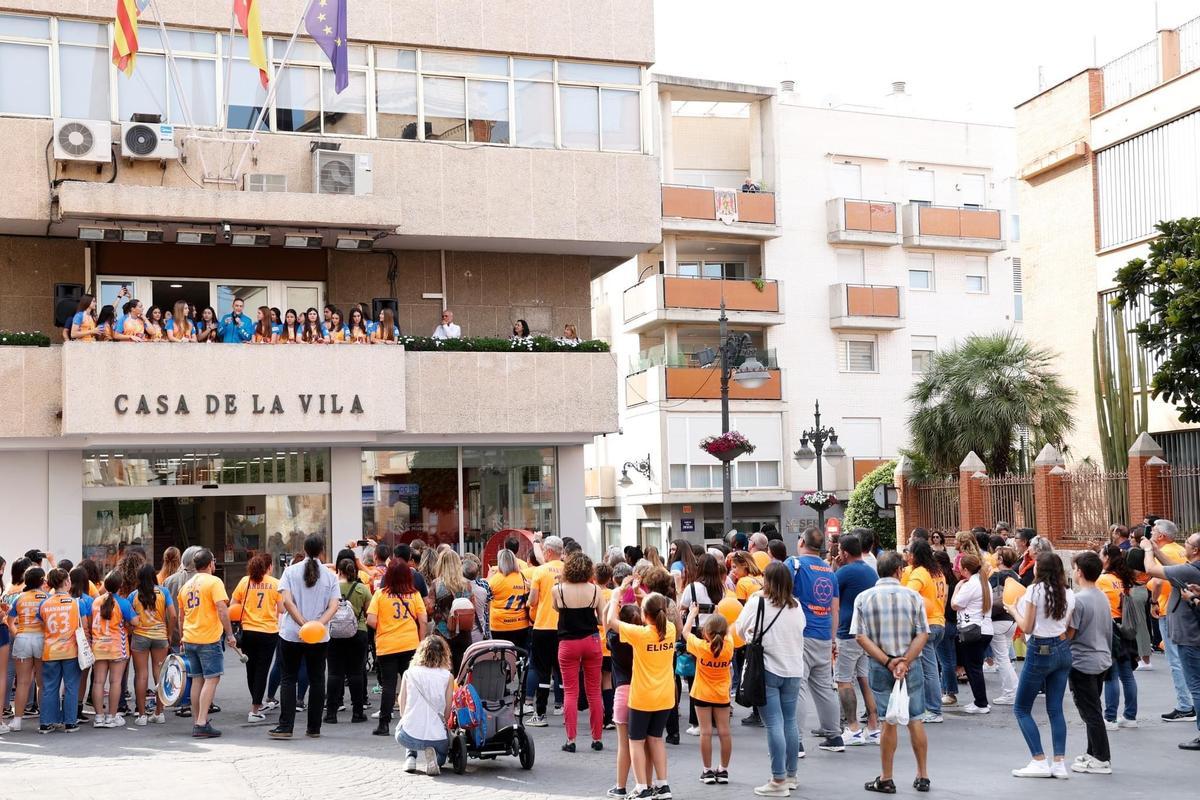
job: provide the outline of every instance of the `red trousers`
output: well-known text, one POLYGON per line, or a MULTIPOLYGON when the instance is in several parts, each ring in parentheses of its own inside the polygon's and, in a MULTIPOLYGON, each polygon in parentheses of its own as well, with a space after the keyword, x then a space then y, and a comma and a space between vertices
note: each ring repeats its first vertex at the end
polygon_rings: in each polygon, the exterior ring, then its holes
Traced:
POLYGON ((578 724, 579 676, 582 669, 588 708, 592 741, 602 740, 603 724, 603 704, 601 696, 601 675, 602 653, 599 638, 596 634, 585 639, 561 640, 558 646, 558 660, 563 683, 564 697, 564 723, 567 739, 573 741, 576 737, 578 724))

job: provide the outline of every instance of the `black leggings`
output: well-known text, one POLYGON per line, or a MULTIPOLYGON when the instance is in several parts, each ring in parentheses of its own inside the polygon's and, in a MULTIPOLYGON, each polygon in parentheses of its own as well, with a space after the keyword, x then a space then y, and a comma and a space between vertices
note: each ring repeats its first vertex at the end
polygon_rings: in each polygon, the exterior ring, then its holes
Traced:
POLYGON ((278 644, 278 634, 248 630, 242 631, 242 651, 247 656, 246 673, 247 682, 253 706, 261 706, 272 663, 278 644))
POLYGON ((380 670, 382 691, 380 713, 380 723, 382 727, 390 723, 395 707, 398 681, 410 664, 415 650, 376 656, 376 660, 380 670))
POLYGON ((335 716, 342 702, 348 682, 353 714, 362 715, 366 697, 365 673, 364 669, 368 643, 366 631, 358 631, 353 637, 341 639, 331 639, 328 654, 328 674, 326 696, 326 714, 331 717, 335 716))
POLYGON ((961 642, 962 662, 972 692, 974 704, 980 708, 989 706, 983 670, 985 656, 990 652, 992 635, 985 635, 973 642, 961 642))
POLYGON ((558 634, 556 630, 543 630, 533 629, 532 634, 531 645, 532 659, 538 678, 538 685, 536 695, 536 712, 540 717, 546 714, 553 674, 558 672, 558 634))

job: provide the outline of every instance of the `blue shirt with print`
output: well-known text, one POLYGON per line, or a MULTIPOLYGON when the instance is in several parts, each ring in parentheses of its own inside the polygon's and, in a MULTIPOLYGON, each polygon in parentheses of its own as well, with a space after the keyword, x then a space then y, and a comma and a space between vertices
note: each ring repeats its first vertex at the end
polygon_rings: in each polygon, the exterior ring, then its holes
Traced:
POLYGON ((849 633, 853 615, 852 610, 857 596, 862 592, 874 586, 878 579, 878 572, 868 564, 860 560, 840 567, 836 572, 840 608, 846 609, 845 613, 839 613, 838 639, 848 639, 854 637, 849 633))
POLYGON ((804 634, 805 638, 829 641, 832 637, 832 603, 838 596, 839 588, 832 567, 818 556, 805 555, 789 559, 789 565, 794 571, 794 581, 793 594, 799 601, 805 613, 806 621, 804 634))

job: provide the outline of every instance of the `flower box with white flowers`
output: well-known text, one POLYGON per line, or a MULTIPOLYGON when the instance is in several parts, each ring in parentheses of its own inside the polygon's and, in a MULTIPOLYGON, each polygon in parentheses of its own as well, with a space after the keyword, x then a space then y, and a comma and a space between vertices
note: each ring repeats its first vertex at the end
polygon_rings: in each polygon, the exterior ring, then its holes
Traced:
POLYGON ((832 493, 818 490, 803 494, 800 499, 801 503, 817 511, 823 511, 838 503, 838 498, 832 493))

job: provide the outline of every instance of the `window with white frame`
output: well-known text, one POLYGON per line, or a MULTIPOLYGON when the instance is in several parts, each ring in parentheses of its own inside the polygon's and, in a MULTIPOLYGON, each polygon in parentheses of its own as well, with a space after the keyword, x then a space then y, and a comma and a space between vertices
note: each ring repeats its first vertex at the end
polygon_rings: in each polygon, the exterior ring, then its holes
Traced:
MULTIPOLYGON (((689 415, 672 413, 668 416, 667 433, 667 455, 671 489, 686 490, 714 490, 722 487, 722 464, 697 447, 696 443, 706 436, 720 433, 720 417, 714 413, 689 415)), ((731 470, 732 487, 740 489, 777 488, 781 485, 782 455, 781 420, 779 414, 747 414, 731 416, 730 429, 740 431, 756 445, 755 452, 743 456, 733 463, 731 470)))
POLYGON ((58 35, 59 116, 79 119, 108 120, 111 114, 109 83, 110 57, 107 25, 73 20, 58 20, 58 35), (75 76, 70 80, 63 80, 61 76, 75 76))
POLYGON ((128 121, 135 114, 159 114, 164 121, 174 125, 184 125, 190 122, 197 127, 214 127, 217 123, 217 72, 221 62, 217 54, 217 36, 209 32, 168 29, 167 34, 184 94, 182 98, 169 72, 166 46, 158 28, 144 24, 139 30, 139 48, 132 76, 117 75, 117 120, 128 121))
POLYGON ((906 253, 908 264, 908 286, 910 290, 927 291, 935 291, 934 255, 930 253, 906 253))
POLYGON ((275 39, 270 42, 275 73, 273 79, 278 82, 274 107, 274 131, 359 136, 367 135, 367 78, 368 54, 366 45, 350 45, 347 52, 349 85, 339 95, 335 90, 335 75, 328 58, 315 42, 297 40, 283 66, 288 41, 275 39))
POLYGON ((839 368, 841 372, 860 373, 872 373, 878 371, 877 358, 877 344, 875 336, 857 335, 844 335, 839 338, 839 368))
POLYGON ((0 113, 35 116, 51 116, 51 20, 46 18, 6 15, 0 15, 0 113))
POLYGON ((971 293, 988 293, 988 264, 986 256, 967 256, 965 260, 966 264, 966 292, 971 293))
MULTIPOLYGON (((227 126, 232 129, 248 130, 254 127, 266 101, 267 89, 262 86, 259 70, 249 62, 247 41, 242 35, 235 36, 231 39, 227 35, 222 37, 222 57, 232 52, 232 60, 228 62, 222 61, 218 71, 224 86, 223 106, 227 102, 227 126), (228 80, 226 81, 226 69, 228 69, 228 80)), ((271 119, 267 117, 259 129, 270 130, 271 119)))
POLYGON ((923 374, 930 368, 934 354, 937 348, 937 336, 919 336, 913 335, 911 339, 912 369, 913 374, 923 374))

